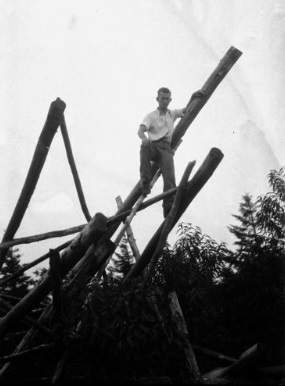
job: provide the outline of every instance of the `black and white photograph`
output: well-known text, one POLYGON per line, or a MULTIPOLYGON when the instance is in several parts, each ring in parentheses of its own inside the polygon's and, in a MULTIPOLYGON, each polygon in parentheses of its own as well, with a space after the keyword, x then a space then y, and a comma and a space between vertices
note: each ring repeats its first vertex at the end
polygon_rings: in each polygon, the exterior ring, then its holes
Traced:
POLYGON ((0 174, 2 182, 0 194, 0 385, 157 385, 285 385, 285 1, 279 0, 0 0, 0 174))

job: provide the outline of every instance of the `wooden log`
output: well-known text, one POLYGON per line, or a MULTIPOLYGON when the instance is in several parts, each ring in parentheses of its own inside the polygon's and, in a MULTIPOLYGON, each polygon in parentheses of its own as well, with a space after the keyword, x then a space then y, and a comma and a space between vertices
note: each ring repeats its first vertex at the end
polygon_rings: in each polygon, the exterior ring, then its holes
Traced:
MULTIPOLYGON (((163 193, 157 195, 143 202, 137 210, 137 212, 138 212, 162 200, 175 194, 177 190, 177 188, 173 188, 163 193)), ((127 216, 131 213, 132 209, 132 208, 112 216, 108 218, 107 223, 108 226, 116 223, 119 224, 120 222, 125 220, 127 216)))
MULTIPOLYGON (((86 251, 93 242, 106 232, 106 218, 102 213, 97 213, 85 227, 80 234, 77 235, 66 249, 62 252, 61 259, 61 272, 63 278, 68 272, 84 255, 86 251)), ((32 309, 42 300, 45 298, 50 291, 51 285, 50 276, 46 275, 44 279, 19 302, 12 309, 0 322, 0 338, 4 336, 9 326, 14 323, 28 313, 32 309)))
MULTIPOLYGON (((126 230, 127 237, 132 251, 134 257, 136 261, 140 258, 140 253, 135 240, 133 232, 131 226, 129 226, 126 230)), ((122 205, 122 200, 120 196, 116 197, 116 201, 119 209, 122 205)))
POLYGON ((64 320, 63 314, 62 293, 61 272, 61 268, 60 257, 59 252, 58 252, 50 248, 50 270, 51 286, 53 302, 54 319, 60 330, 63 326, 64 320))
MULTIPOLYGON (((35 319, 30 316, 25 316, 22 321, 28 325, 29 326, 33 326, 48 334, 50 333, 50 330, 45 326, 35 319)), ((13 306, 7 302, 0 298, 0 304, 6 315, 7 313, 7 312, 13 309, 13 306)))
POLYGON ((184 135, 190 124, 191 124, 203 107, 207 102, 215 90, 228 73, 233 66, 235 64, 242 54, 242 52, 236 48, 231 46, 219 63, 213 72, 204 84, 200 90, 204 92, 205 96, 201 98, 196 98, 192 100, 184 116, 178 123, 175 128, 175 130, 172 137, 171 146, 175 147, 177 143, 184 135))
POLYGON ((55 347, 53 343, 48 343, 50 344, 43 344, 39 346, 31 348, 27 350, 24 350, 20 352, 0 357, 0 362, 7 362, 14 361, 27 356, 40 352, 45 351, 49 351, 55 347))
MULTIPOLYGON (((223 154, 220 150, 216 148, 212 148, 204 161, 198 170, 193 177, 188 183, 180 205, 177 212, 175 219, 172 225, 172 227, 176 224, 186 209, 206 183, 212 175, 219 164, 223 158, 223 154)), ((154 252, 163 228, 166 220, 164 220, 147 245, 140 258, 132 268, 123 281, 125 285, 132 277, 136 277, 141 274, 144 269, 148 264, 154 252)))
MULTIPOLYGON (((143 202, 146 196, 142 194, 132 209, 130 214, 125 220, 123 225, 114 242, 116 246, 118 246, 125 232, 128 228, 129 227, 131 222, 137 213, 143 202)), ((150 188, 151 190, 159 177, 160 173, 160 170, 156 170, 156 172, 152 178, 151 182, 150 183, 150 188)), ((122 207, 123 206, 123 202, 121 206, 122 207)))
MULTIPOLYGON (((104 244, 101 244, 95 248, 89 247, 85 255, 70 272, 63 287, 62 295, 63 299, 63 312, 66 320, 65 327, 65 333, 70 336, 73 335, 74 328, 80 321, 84 312, 83 307, 90 292, 88 285, 90 281, 103 263, 102 259, 109 253, 114 251, 114 243, 110 240, 104 244)), ((68 350, 68 341, 64 341, 67 345, 64 349, 68 350)), ((54 328, 56 331, 57 327, 55 324, 54 328)))
MULTIPOLYGON (((146 196, 142 194, 139 198, 134 206, 131 210, 130 214, 129 215, 124 222, 124 223, 121 229, 117 235, 114 241, 115 249, 118 247, 121 240, 124 234, 129 227, 131 222, 137 213, 143 202, 146 196)), ((104 262, 102 266, 100 268, 97 274, 97 277, 100 278, 105 272, 105 270, 111 259, 113 252, 112 253, 108 255, 103 258, 104 262)), ((159 176, 160 172, 158 169, 157 171, 153 177, 151 182, 150 184, 150 188, 152 188, 159 176)), ((106 242, 102 239, 102 243, 106 242)), ((106 235, 103 237, 106 238, 106 235)))
POLYGON ((52 238, 62 237, 70 235, 76 233, 80 232, 84 227, 87 224, 85 224, 73 227, 62 230, 57 230, 44 233, 19 238, 4 242, 0 244, 0 249, 4 249, 9 248, 16 245, 27 244, 28 244, 41 241, 52 238))
MULTIPOLYGON (((27 345, 30 340, 38 331, 35 327, 32 327, 25 335, 16 348, 13 353, 14 354, 20 353, 27 345)), ((51 307, 47 307, 39 319, 39 323, 43 323, 45 319, 47 314, 49 314, 50 308, 51 307)), ((7 362, 0 370, 0 378, 4 375, 5 371, 10 367, 11 363, 12 362, 7 362)))
POLYGON ((228 362, 233 363, 237 362, 237 359, 227 355, 221 353, 204 347, 197 345, 192 345, 194 352, 198 352, 205 355, 206 356, 223 361, 227 361, 228 362))
MULTIPOLYGON (((193 105, 189 112, 189 116, 182 118, 177 125, 176 125, 171 144, 173 149, 181 139, 198 114, 212 95, 214 91, 234 65, 242 53, 234 47, 230 47, 230 48, 221 60, 213 72, 201 88, 205 94, 205 98, 198 98, 193 101, 193 105)), ((116 215, 118 215, 132 207, 138 199, 141 194, 141 185, 139 180, 133 189, 124 201, 122 207, 117 211, 116 215)), ((116 231, 119 225, 118 223, 114 223, 112 226, 108 227, 108 237, 110 238, 116 231)), ((153 169, 153 173, 156 173, 157 169, 153 169)))
POLYGON ((52 378, 52 384, 55 384, 59 382, 62 377, 64 368, 67 358, 68 353, 66 349, 58 362, 56 368, 55 372, 52 378))
MULTIPOLYGON (((28 263, 24 265, 12 275, 0 281, 0 285, 2 285, 13 279, 14 279, 19 276, 24 272, 50 257, 50 252, 47 253, 30 263, 28 263)), ((71 240, 68 241, 55 248, 55 249, 53 250, 58 252, 66 248, 71 242, 71 240)))
MULTIPOLYGON (((76 233, 80 232, 87 224, 83 224, 62 230, 57 230, 35 235, 28 236, 19 238, 4 242, 0 244, 0 249, 10 248, 11 247, 17 245, 33 243, 52 238, 62 237, 76 233)), ((143 202, 137 210, 137 212, 142 210, 162 200, 175 194, 177 189, 178 188, 173 188, 165 192, 157 195, 143 202)), ((119 223, 125 219, 132 212, 132 208, 117 215, 112 216, 107 219, 107 225, 111 225, 115 223, 119 223)), ((41 262, 47 258, 49 258, 49 253, 38 259, 44 259, 37 262, 41 262)), ((58 248, 65 248, 69 242, 65 243, 61 246, 58 248)), ((1 280, 0 284, 3 282, 1 280)))
MULTIPOLYGON (((49 238, 60 237, 80 232, 87 225, 85 224, 59 231, 54 231, 37 235, 30 236, 16 239, 12 241, 6 242, 0 244, 0 249, 17 245, 21 244, 25 244, 44 240, 49 238)), ((10 276, 0 281, 0 286, 19 276, 24 272, 42 262, 50 257, 50 253, 49 252, 30 263, 24 265, 16 272, 10 276)), ((178 188, 173 188, 166 192, 158 195, 143 202, 137 210, 138 212, 164 199, 165 198, 175 194, 178 188)), ((116 216, 112 216, 108 218, 106 224, 109 225, 116 223, 119 223, 127 217, 131 213, 132 209, 129 209, 116 216)), ((60 251, 65 248, 70 244, 71 240, 70 240, 53 249, 56 251, 60 251)))
MULTIPOLYGON (((39 138, 34 154, 26 179, 19 198, 13 213, 3 237, 2 242, 12 240, 19 227, 26 211, 36 186, 47 156, 53 138, 60 124, 61 118, 66 105, 63 101, 58 98, 52 102, 48 113, 46 121, 39 138)), ((4 262, 8 249, 4 249, 0 251, 0 270, 4 262)))
POLYGON ((86 298, 83 294, 83 289, 87 289, 87 285, 90 281, 94 275, 100 268, 104 262, 105 256, 113 253, 115 249, 115 244, 110 240, 106 240, 106 242, 98 245, 97 247, 90 246, 83 259, 80 260, 71 272, 70 276, 72 277, 64 287, 64 291, 65 307, 64 305, 65 314, 68 315, 68 309, 72 310, 73 309, 78 309, 80 303, 84 302, 85 298, 86 298))
POLYGON ((2 293, 0 294, 0 298, 5 298, 11 300, 15 300, 17 301, 21 299, 21 297, 9 295, 2 293))
POLYGON ((224 375, 228 375, 235 376, 233 375, 243 374, 246 368, 251 367, 251 368, 256 365, 261 356, 258 343, 254 345, 249 348, 249 349, 242 353, 242 354, 236 362, 231 365, 226 369, 225 370, 224 375))
POLYGON ((186 188, 186 184, 193 168, 195 164, 195 161, 189 163, 186 168, 178 187, 174 200, 171 210, 166 219, 160 236, 155 250, 151 260, 150 266, 145 278, 145 281, 147 281, 151 278, 153 274, 158 260, 165 245, 168 236, 173 226, 174 221, 184 192, 186 188))
POLYGON ((190 377, 190 381, 199 381, 201 377, 200 374, 194 352, 191 345, 188 331, 186 323, 179 302, 176 292, 172 291, 168 295, 170 308, 173 320, 180 336, 184 342, 184 349, 186 360, 186 364, 190 377))
POLYGON ((75 162, 69 137, 66 125, 64 114, 62 114, 62 118, 60 126, 63 139, 69 164, 71 169, 78 196, 82 211, 87 221, 90 221, 92 217, 91 216, 88 209, 85 199, 80 180, 75 162))
POLYGON ((215 369, 203 375, 204 378, 211 379, 218 378, 226 376, 237 376, 244 373, 247 368, 254 368, 258 362, 261 356, 258 346, 258 343, 252 346, 241 355, 238 360, 233 363, 229 366, 221 368, 215 369))

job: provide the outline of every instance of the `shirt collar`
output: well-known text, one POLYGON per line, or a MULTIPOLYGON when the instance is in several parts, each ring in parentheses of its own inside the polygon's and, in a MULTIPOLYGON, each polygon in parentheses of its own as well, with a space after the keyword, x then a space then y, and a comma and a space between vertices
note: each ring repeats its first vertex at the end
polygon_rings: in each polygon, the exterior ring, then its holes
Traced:
MULTIPOLYGON (((164 116, 164 114, 160 114, 162 113, 160 111, 158 107, 157 110, 158 116, 164 116)), ((165 115, 170 114, 170 110, 168 109, 167 108, 166 113, 165 115)))

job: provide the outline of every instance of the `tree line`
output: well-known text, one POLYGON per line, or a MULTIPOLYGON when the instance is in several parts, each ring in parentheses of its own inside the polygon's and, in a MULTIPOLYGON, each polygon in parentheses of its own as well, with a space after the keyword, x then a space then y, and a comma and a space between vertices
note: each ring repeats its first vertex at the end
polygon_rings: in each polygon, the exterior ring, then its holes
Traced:
MULTIPOLYGON (((242 196, 238 214, 233 215, 235 223, 227 228, 234 236, 234 246, 230 249, 226 243, 215 241, 194 224, 182 222, 178 225, 177 240, 172 247, 166 243, 150 281, 145 282, 144 275, 132 280, 126 287, 121 284, 134 263, 134 259, 127 243, 127 238, 123 240, 103 278, 94 277, 89 284, 89 294, 85 304, 89 321, 83 325, 71 372, 84 368, 91 378, 100 382, 108 381, 127 382, 165 377, 175 382, 184 382, 187 378, 183 348, 185 343, 175 328, 170 312, 167 297, 172 290, 177 293, 201 373, 205 373, 213 367, 213 360, 195 351, 195 347, 203 347, 214 350, 235 358, 258 341, 263 354, 260 362, 266 366, 282 364, 284 360, 284 325, 285 308, 284 297, 285 271, 284 267, 285 249, 285 167, 278 171, 273 170, 268 174, 269 192, 254 199, 248 192, 242 196)), ((13 303, 23 296, 41 277, 40 273, 33 279, 24 273, 19 278, 1 288, 1 295, 13 303)), ((20 268, 20 251, 11 249, 1 272, 0 281, 20 268)))

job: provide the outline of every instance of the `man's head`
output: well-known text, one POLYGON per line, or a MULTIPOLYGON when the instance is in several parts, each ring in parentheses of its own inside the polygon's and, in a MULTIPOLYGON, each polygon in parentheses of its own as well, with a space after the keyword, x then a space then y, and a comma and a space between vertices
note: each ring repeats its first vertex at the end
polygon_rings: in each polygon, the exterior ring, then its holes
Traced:
POLYGON ((164 111, 166 110, 168 106, 172 99, 171 98, 171 91, 167 88, 163 87, 159 89, 157 93, 158 94, 156 99, 158 102, 159 106, 159 110, 164 111))

